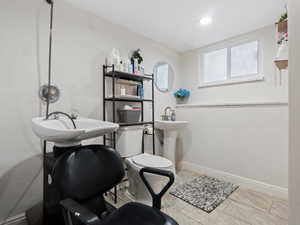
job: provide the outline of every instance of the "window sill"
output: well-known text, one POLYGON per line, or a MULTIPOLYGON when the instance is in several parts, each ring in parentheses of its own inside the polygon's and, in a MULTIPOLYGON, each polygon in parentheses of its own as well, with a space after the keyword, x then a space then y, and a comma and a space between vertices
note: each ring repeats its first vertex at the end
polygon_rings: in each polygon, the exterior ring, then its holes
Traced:
POLYGON ((260 76, 257 76, 249 78, 242 78, 233 80, 221 81, 216 82, 204 83, 199 84, 198 88, 203 88, 214 87, 230 85, 238 84, 247 83, 255 82, 264 81, 264 76, 262 75, 258 75, 260 76))

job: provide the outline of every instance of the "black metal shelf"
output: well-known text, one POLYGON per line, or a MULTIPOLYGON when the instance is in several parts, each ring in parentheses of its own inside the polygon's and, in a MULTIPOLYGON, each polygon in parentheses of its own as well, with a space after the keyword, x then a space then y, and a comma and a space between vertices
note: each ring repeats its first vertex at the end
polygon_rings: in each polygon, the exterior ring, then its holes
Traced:
POLYGON ((119 126, 123 127, 126 126, 131 126, 146 125, 148 124, 151 125, 155 124, 151 121, 147 122, 142 121, 144 122, 140 122, 126 123, 119 123, 119 126))
MULTIPOLYGON (((106 119, 107 102, 113 103, 108 106, 112 107, 112 122, 117 123, 116 118, 116 108, 117 102, 141 102, 141 121, 132 123, 119 123, 119 127, 137 126, 142 125, 147 125, 147 124, 151 125, 154 131, 154 83, 153 74, 149 75, 145 74, 144 76, 128 73, 116 71, 114 65, 110 66, 103 65, 103 120, 106 121, 107 117, 106 119), (148 81, 151 82, 152 95, 152 99, 143 99, 124 97, 118 97, 115 95, 116 87, 116 83, 118 79, 122 79, 139 82, 137 85, 144 87, 144 81, 148 81), (152 108, 152 121, 144 121, 144 102, 151 102, 152 108), (106 97, 106 78, 110 78, 112 82, 112 97, 106 97)), ((104 136, 103 141, 105 146, 107 141, 109 140, 111 147, 117 150, 116 147, 116 131, 109 137, 104 136)), ((155 136, 153 133, 152 138, 153 153, 155 156, 155 136)), ((117 200, 117 189, 115 186, 114 190, 115 198, 115 203, 117 200)), ((143 134, 142 151, 144 153, 144 136, 143 134)))
POLYGON ((103 100, 108 101, 114 101, 129 102, 151 102, 154 100, 150 99, 142 99, 136 98, 120 97, 114 97, 116 98, 111 97, 110 98, 106 98, 103 100))
MULTIPOLYGON (((106 102, 112 102, 112 122, 117 123, 116 118, 116 102, 141 102, 141 121, 134 123, 119 123, 119 125, 123 127, 126 126, 144 125, 148 124, 152 125, 154 130, 154 88, 153 75, 145 75, 143 76, 130 73, 120 72, 122 71, 116 71, 114 65, 110 66, 103 65, 103 119, 106 120, 106 102), (116 82, 119 78, 128 80, 133 81, 139 81, 143 88, 144 86, 144 80, 149 80, 152 84, 152 99, 144 99, 125 97, 119 97, 115 96, 116 82), (151 102, 152 106, 152 121, 144 121, 144 102, 151 102), (112 97, 106 97, 106 77, 112 78, 112 97)), ((114 133, 112 142, 113 148, 116 148, 116 133, 114 133)), ((155 138, 153 134, 153 154, 155 154, 155 138)), ((106 138, 104 135, 104 145, 106 140, 106 138)), ((144 143, 143 145, 143 152, 144 150, 144 143)))
POLYGON ((123 79, 134 81, 152 80, 153 80, 153 75, 146 75, 148 74, 142 75, 138 75, 124 72, 118 71, 110 71, 105 74, 106 77, 113 77, 123 79))

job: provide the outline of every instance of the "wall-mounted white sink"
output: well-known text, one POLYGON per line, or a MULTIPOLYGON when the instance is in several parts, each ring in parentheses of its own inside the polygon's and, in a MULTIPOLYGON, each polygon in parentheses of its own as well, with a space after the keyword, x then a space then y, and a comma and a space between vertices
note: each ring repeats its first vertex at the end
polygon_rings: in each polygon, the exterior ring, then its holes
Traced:
POLYGON ((158 130, 159 129, 167 131, 177 130, 176 131, 183 129, 188 123, 187 121, 170 121, 158 120, 156 121, 155 122, 155 126, 158 130))
POLYGON ((172 161, 175 166, 176 164, 176 141, 179 131, 183 129, 187 126, 188 122, 186 121, 170 121, 159 120, 155 121, 155 128, 160 130, 162 131, 163 141, 163 151, 162 155, 172 161))
POLYGON ((80 117, 74 120, 76 126, 75 130, 70 119, 65 117, 61 117, 57 119, 49 119, 47 120, 43 117, 39 117, 32 119, 32 127, 35 134, 42 139, 50 142, 54 142, 56 146, 65 147, 79 145, 83 139, 84 140, 101 136, 116 131, 119 127, 119 125, 114 123, 92 119, 84 118, 80 117))

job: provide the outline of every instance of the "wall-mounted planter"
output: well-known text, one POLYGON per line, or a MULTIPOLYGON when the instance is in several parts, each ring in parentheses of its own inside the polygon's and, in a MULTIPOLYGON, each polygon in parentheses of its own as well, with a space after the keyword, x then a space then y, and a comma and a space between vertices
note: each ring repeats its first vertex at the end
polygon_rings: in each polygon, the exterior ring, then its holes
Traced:
POLYGON ((278 33, 284 33, 288 32, 288 20, 284 20, 286 21, 282 21, 277 23, 276 22, 277 28, 278 33))
POLYGON ((176 103, 179 104, 187 104, 189 98, 187 97, 183 98, 176 98, 176 103))
MULTIPOLYGON (((274 62, 280 73, 279 74, 279 84, 281 87, 282 81, 282 70, 287 70, 288 68, 288 20, 286 20, 276 23, 276 32, 278 49, 277 50, 277 54, 276 58, 274 62)), ((277 77, 277 73, 275 76, 277 77)))
POLYGON ((279 70, 284 70, 288 68, 288 60, 276 60, 274 61, 276 65, 279 70))

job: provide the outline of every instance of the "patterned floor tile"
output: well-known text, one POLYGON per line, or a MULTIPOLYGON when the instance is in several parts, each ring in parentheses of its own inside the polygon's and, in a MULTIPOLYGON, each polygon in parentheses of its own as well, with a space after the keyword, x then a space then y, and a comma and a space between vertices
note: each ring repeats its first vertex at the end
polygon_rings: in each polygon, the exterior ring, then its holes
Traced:
POLYGON ((240 188, 234 192, 229 198, 237 202, 245 204, 252 207, 256 208, 260 210, 267 211, 271 208, 272 204, 272 198, 266 194, 251 190, 247 189, 240 188))
POLYGON ((286 220, 288 219, 288 201, 286 200, 280 200, 276 199, 278 200, 273 200, 273 203, 271 207, 270 212, 271 214, 279 217, 286 220))
POLYGON ((165 212, 168 215, 172 217, 172 218, 176 220, 179 225, 205 225, 191 217, 183 213, 179 210, 175 208, 168 208, 161 211, 165 212))
POLYGON ((186 170, 180 170, 182 171, 177 171, 176 180, 175 184, 181 184, 192 180, 197 177, 201 175, 201 174, 194 172, 193 172, 186 170))
POLYGON ((212 212, 211 213, 207 213, 202 210, 197 208, 190 205, 186 207, 182 210, 182 213, 188 216, 193 218, 198 221, 204 225, 248 225, 250 224, 243 221, 242 221, 237 218, 227 215, 226 214, 222 212, 228 205, 230 201, 225 200, 222 205, 222 207, 218 208, 212 212))
MULTIPOLYGON (((213 211, 211 213, 207 213, 173 196, 168 193, 164 196, 162 205, 163 205, 162 211, 174 218, 180 225, 287 225, 288 205, 287 200, 276 198, 269 195, 251 190, 239 188, 213 211)), ((113 199, 113 194, 111 193, 106 196, 106 199, 114 205, 118 208, 130 201, 130 200, 125 193, 127 189, 125 184, 118 192, 118 203, 114 204, 113 199)), ((201 174, 183 170, 185 171, 179 171, 176 178, 176 184, 181 184, 191 180, 201 174)))
POLYGON ((162 200, 162 207, 165 208, 174 208, 174 207, 179 210, 182 209, 188 205, 189 204, 176 197, 168 193, 168 194, 165 195, 162 200))
POLYGON ((232 202, 229 206, 224 209, 224 213, 225 213, 230 216, 253 225, 288 225, 287 220, 282 219, 277 216, 272 215, 269 213, 247 205, 241 204, 243 203, 232 202))

